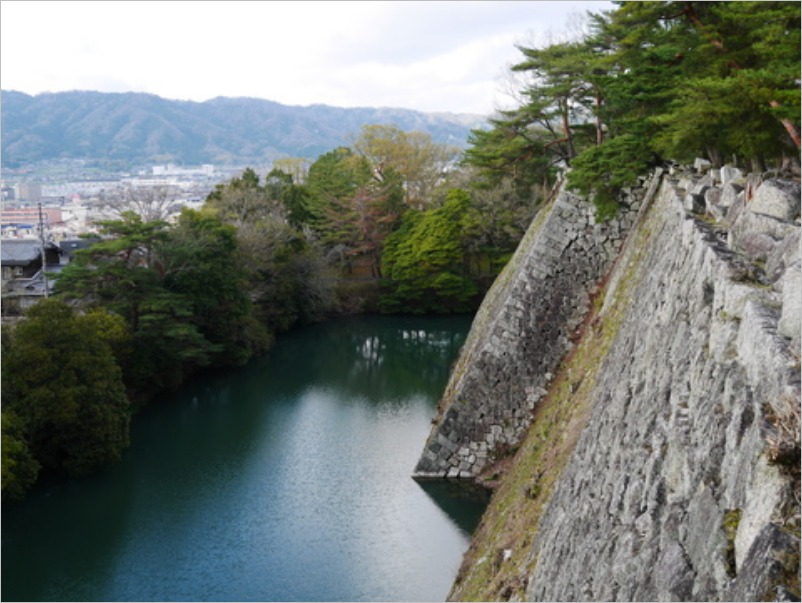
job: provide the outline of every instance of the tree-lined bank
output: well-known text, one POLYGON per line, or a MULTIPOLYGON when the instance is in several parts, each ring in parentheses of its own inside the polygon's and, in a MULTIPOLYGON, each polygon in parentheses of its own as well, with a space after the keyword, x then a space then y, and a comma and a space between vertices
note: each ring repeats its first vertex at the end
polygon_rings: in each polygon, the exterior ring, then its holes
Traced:
POLYGON ((434 143, 422 133, 406 133, 386 125, 366 127, 352 147, 335 149, 307 167, 302 160, 282 162, 262 178, 252 169, 216 188, 199 211, 185 209, 173 224, 141 213, 147 202, 120 208, 120 219, 98 222, 97 242, 80 252, 56 278, 56 296, 35 306, 13 331, 4 330, 3 415, 4 434, 11 445, 3 448, 4 500, 20 499, 40 471, 81 475, 117 459, 127 444, 131 413, 165 390, 175 390, 198 371, 240 365, 269 348, 276 336, 295 326, 354 312, 446 313, 470 311, 516 244, 533 211, 532 203, 518 195, 494 195, 505 203, 487 202, 495 193, 471 193, 455 187, 447 172, 457 156, 455 149, 434 143), (481 221, 481 203, 494 205, 494 220, 481 221))

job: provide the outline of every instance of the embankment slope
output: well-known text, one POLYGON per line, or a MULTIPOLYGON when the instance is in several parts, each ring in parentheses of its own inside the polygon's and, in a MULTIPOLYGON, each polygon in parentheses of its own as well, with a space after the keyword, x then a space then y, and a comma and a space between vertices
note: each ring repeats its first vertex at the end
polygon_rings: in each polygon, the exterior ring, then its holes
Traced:
POLYGON ((508 466, 453 586, 451 600, 769 600, 799 593, 799 302, 799 186, 794 182, 753 180, 723 185, 717 179, 678 172, 656 177, 628 195, 628 210, 609 253, 601 252, 597 272, 578 275, 574 289, 558 279, 533 280, 533 268, 549 257, 552 275, 559 270, 559 259, 582 239, 594 239, 594 225, 585 222, 561 253, 543 255, 539 250, 555 213, 570 221, 587 215, 583 201, 563 194, 522 244, 527 259, 512 269, 501 293, 489 296, 457 366, 418 469, 419 476, 448 475, 484 479, 497 467, 508 466), (501 330, 497 321, 528 296, 549 298, 544 306, 532 301, 519 316, 526 345, 513 335, 514 325, 501 330), (564 345, 553 353, 548 339, 526 338, 527 321, 560 321, 550 329, 564 345), (575 313, 555 311, 580 291, 575 313), (504 423, 504 409, 517 409, 516 422, 504 423), (507 385, 500 389, 499 372, 507 360, 507 385))

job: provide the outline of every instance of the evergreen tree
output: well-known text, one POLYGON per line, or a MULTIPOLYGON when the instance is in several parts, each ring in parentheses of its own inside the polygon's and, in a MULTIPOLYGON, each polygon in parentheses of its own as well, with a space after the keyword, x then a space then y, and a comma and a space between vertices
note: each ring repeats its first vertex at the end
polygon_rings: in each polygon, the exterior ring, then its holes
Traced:
POLYGON ((12 444, 17 470, 22 466, 29 472, 32 466, 22 446, 13 445, 20 442, 19 431, 21 424, 33 458, 46 469, 77 475, 89 473, 110 462, 118 460, 129 442, 130 411, 121 372, 109 342, 110 332, 123 333, 122 320, 109 315, 102 318, 77 316, 69 306, 54 298, 40 302, 29 310, 25 318, 14 330, 10 345, 4 350, 3 391, 4 406, 10 412, 12 444), (104 324, 108 327, 99 331, 98 327, 104 324))
MULTIPOLYGON (((3 501, 18 501, 22 499, 27 491, 35 482, 38 476, 40 465, 34 458, 28 445, 22 423, 16 413, 3 409, 1 414, 2 420, 2 471, 2 493, 3 501)), ((8 399, 4 397, 6 406, 10 405, 8 399)))
POLYGON ((160 253, 164 260, 164 289, 188 301, 192 323, 210 345, 210 362, 217 365, 242 364, 255 353, 265 348, 268 338, 265 328, 253 319, 250 300, 248 296, 246 268, 239 253, 236 229, 209 212, 199 212, 185 209, 161 246, 160 253))
POLYGON ((358 189, 367 185, 373 177, 370 165, 364 157, 357 155, 348 147, 340 147, 319 157, 310 167, 307 186, 309 194, 309 204, 308 208, 310 215, 309 225, 321 238, 327 247, 346 246, 357 237, 351 202, 358 189))
POLYGON ((570 165, 569 184, 577 190, 593 195, 602 218, 615 214, 618 188, 632 184, 638 175, 663 158, 686 160, 706 155, 717 165, 730 156, 759 170, 766 161, 796 155, 799 144, 799 109, 800 5, 787 2, 618 2, 616 10, 590 15, 590 31, 580 42, 562 43, 536 49, 520 47, 525 59, 512 70, 529 74, 531 83, 521 91, 522 105, 490 121, 491 130, 474 134, 465 160, 498 183, 503 176, 518 178, 518 165, 555 155, 561 165, 570 165))
POLYGON ((555 160, 546 152, 547 132, 530 126, 528 120, 516 119, 514 113, 507 113, 505 117, 493 118, 488 121, 490 129, 472 129, 468 139, 469 146, 463 154, 462 166, 476 169, 477 177, 472 184, 478 188, 491 189, 499 185, 504 180, 509 178, 520 197, 529 197, 535 185, 542 184, 547 188, 554 180, 556 175, 555 160))
MULTIPOLYGON (((212 327, 211 311, 206 305, 210 296, 224 295, 231 290, 220 283, 228 277, 236 284, 238 275, 233 271, 224 276, 212 272, 219 269, 230 253, 218 239, 216 248, 206 222, 199 220, 195 224, 188 217, 180 228, 169 230, 164 222, 142 222, 138 216, 129 213, 121 220, 100 223, 105 240, 75 254, 76 260, 64 269, 56 281, 56 291, 67 299, 76 300, 85 307, 103 307, 125 318, 131 337, 130 351, 122 360, 126 382, 133 391, 145 398, 166 387, 175 387, 183 381, 185 375, 222 357, 227 337, 235 337, 233 329, 222 340, 212 341, 204 334, 221 331, 212 327), (216 286, 204 296, 199 291, 207 280, 216 286), (197 303, 192 297, 199 294, 197 303)), ((233 361, 241 361, 241 356, 234 355, 233 361)), ((243 319, 241 312, 235 318, 243 319)))
POLYGON ((581 42, 554 44, 541 49, 519 47, 526 60, 513 66, 512 71, 527 71, 533 84, 522 91, 527 103, 518 111, 518 118, 540 126, 541 130, 549 133, 550 140, 544 145, 544 149, 557 155, 562 163, 569 166, 579 150, 588 143, 583 140, 577 140, 578 135, 588 136, 588 119, 593 99, 592 92, 593 88, 589 80, 589 66, 593 59, 581 42))
POLYGON ((677 160, 688 160, 706 149, 717 164, 724 157, 738 156, 743 161, 754 162, 754 169, 761 169, 765 161, 786 154, 795 154, 799 146, 798 128, 800 105, 798 81, 800 56, 800 8, 798 3, 782 2, 719 2, 715 3, 686 3, 682 12, 688 34, 696 39, 696 46, 681 60, 688 63, 685 80, 674 96, 667 111, 654 118, 662 128, 655 142, 657 149, 677 160))
POLYGON ((480 288, 469 272, 468 262, 470 239, 475 236, 480 218, 472 208, 469 193, 459 190, 452 190, 442 207, 422 212, 414 210, 405 214, 400 228, 387 238, 382 256, 382 272, 386 280, 387 292, 380 302, 382 310, 388 312, 404 311, 416 313, 437 312, 464 312, 472 308, 480 288))

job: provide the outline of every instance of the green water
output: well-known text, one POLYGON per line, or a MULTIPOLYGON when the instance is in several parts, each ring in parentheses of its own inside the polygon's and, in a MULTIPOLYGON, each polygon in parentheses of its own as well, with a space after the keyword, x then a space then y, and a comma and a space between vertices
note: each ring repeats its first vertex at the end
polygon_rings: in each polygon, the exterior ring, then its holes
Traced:
POLYGON ((2 518, 2 600, 287 601, 436 601, 445 598, 485 502, 437 484, 423 488, 409 477, 429 431, 434 408, 469 327, 468 317, 428 318, 362 317, 299 329, 281 338, 270 354, 242 368, 200 378, 179 393, 160 401, 135 418, 131 447, 121 463, 92 478, 44 482, 19 506, 4 508, 2 518))

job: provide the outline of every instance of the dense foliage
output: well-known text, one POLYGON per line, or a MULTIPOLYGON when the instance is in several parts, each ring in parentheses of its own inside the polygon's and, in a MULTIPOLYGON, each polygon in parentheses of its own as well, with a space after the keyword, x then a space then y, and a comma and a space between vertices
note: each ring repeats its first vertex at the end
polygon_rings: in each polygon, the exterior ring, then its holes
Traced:
POLYGON ((450 191, 444 204, 440 207, 427 212, 411 211, 406 214, 400 228, 387 238, 382 259, 382 271, 385 276, 389 292, 382 300, 382 310, 389 311, 407 310, 418 313, 453 311, 469 311, 475 304, 479 286, 470 273, 468 262, 471 238, 475 236, 480 218, 477 211, 471 207, 470 196, 464 191, 455 189, 450 191))
POLYGON ((520 92, 522 103, 490 120, 488 128, 474 131, 464 160, 492 183, 510 177, 518 186, 553 177, 555 168, 569 169, 569 186, 593 197, 603 218, 616 212, 618 189, 631 183, 650 166, 667 159, 683 161, 705 156, 715 165, 731 161, 759 171, 769 163, 777 165, 790 158, 798 158, 800 101, 799 86, 800 42, 800 4, 791 2, 735 2, 618 2, 615 10, 589 15, 589 26, 580 39, 539 48, 519 47, 524 59, 511 70, 527 79, 520 92))
POLYGON ((255 351, 264 348, 267 336, 251 318, 249 296, 244 288, 245 274, 239 259, 235 229, 210 214, 185 210, 172 228, 162 221, 143 222, 135 213, 127 213, 122 220, 100 222, 102 241, 76 254, 76 259, 57 279, 57 291, 61 297, 78 301, 85 307, 102 307, 124 318, 131 340, 128 352, 120 359, 129 389, 139 395, 147 397, 165 388, 179 385, 186 375, 201 367, 244 362, 255 351))
POLYGON ((113 351, 126 337, 121 317, 100 310, 78 315, 65 303, 54 300, 44 300, 30 310, 26 320, 15 329, 11 342, 5 341, 3 353, 3 432, 10 440, 3 442, 3 492, 17 498, 33 480, 39 467, 72 474, 84 474, 120 457, 129 440, 130 413, 121 371, 113 351))
POLYGON ((276 169, 272 170, 262 184, 254 170, 246 169, 242 176, 218 187, 208 198, 205 210, 227 223, 236 233, 238 265, 246 279, 241 288, 250 294, 253 317, 272 334, 286 330, 296 323, 307 323, 320 319, 333 310, 335 305, 333 273, 323 257, 323 249, 311 233, 303 231, 302 226, 313 219, 306 188, 302 186, 294 186, 292 176, 276 169))

